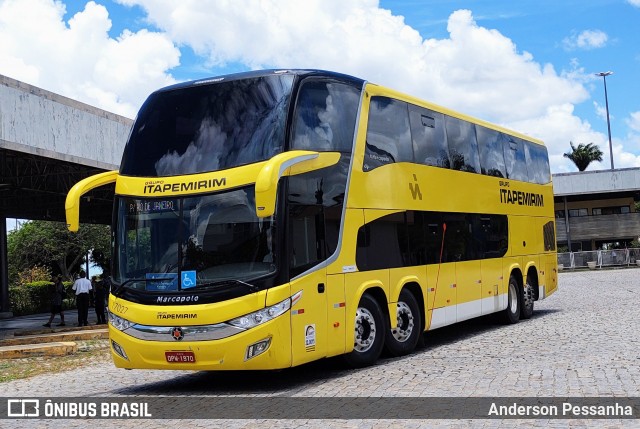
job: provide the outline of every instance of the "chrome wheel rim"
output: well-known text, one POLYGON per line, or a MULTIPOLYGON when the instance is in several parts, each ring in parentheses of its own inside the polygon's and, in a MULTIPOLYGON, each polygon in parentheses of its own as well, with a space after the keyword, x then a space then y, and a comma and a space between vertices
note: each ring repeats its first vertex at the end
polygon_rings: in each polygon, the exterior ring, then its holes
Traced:
POLYGON ((361 353, 368 351, 373 345, 376 336, 377 330, 375 321, 371 312, 365 308, 361 307, 357 309, 356 316, 355 333, 354 350, 361 353))
POLYGON ((511 313, 515 314, 517 312, 518 306, 518 297, 516 289, 516 286, 513 284, 509 284, 509 296, 511 313))
POLYGON ((395 339, 399 342, 404 342, 408 340, 412 333, 414 328, 414 317, 410 308, 405 302, 398 302, 397 309, 397 327, 392 329, 392 334, 395 339))

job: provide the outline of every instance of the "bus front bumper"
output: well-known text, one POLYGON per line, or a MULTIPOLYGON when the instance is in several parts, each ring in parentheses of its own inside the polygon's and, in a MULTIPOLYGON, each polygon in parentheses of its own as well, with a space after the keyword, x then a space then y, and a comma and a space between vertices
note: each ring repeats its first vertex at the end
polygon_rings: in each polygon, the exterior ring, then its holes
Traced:
POLYGON ((135 369, 213 370, 234 370, 253 369, 257 370, 286 368, 291 366, 291 339, 290 316, 288 312, 264 324, 222 339, 203 341, 189 341, 189 334, 181 337, 180 333, 195 327, 186 325, 173 327, 177 335, 167 335, 168 341, 150 341, 133 337, 109 324, 110 349, 115 366, 120 368, 135 369))

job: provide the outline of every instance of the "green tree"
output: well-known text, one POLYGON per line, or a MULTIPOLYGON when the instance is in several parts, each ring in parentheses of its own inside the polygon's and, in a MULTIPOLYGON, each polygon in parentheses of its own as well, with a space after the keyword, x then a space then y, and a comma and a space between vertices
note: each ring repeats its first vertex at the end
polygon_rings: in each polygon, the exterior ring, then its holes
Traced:
POLYGON ((579 171, 585 171, 591 162, 596 161, 601 162, 602 160, 603 153, 598 146, 592 143, 586 144, 587 145, 580 143, 576 148, 570 141, 571 152, 564 153, 563 156, 571 160, 575 164, 579 171))
POLYGON ((50 267, 53 271, 61 273, 68 280, 74 272, 78 271, 90 250, 102 257, 92 258, 92 262, 101 267, 104 271, 108 271, 110 259, 104 255, 110 255, 110 227, 102 225, 81 225, 78 233, 72 233, 68 231, 65 224, 60 222, 34 221, 24 222, 20 229, 9 232, 7 240, 10 279, 16 280, 17 273, 37 265, 50 267))

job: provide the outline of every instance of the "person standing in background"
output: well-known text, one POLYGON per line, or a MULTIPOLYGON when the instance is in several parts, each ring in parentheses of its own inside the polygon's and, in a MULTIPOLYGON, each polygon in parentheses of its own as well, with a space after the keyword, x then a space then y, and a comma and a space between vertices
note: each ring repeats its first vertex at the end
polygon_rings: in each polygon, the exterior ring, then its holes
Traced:
POLYGON ((86 278, 86 274, 83 270, 79 272, 80 277, 74 283, 72 288, 76 294, 76 300, 78 312, 78 326, 88 326, 89 293, 92 289, 91 281, 86 278))
POLYGON ((62 308, 63 301, 65 293, 64 286, 62 282, 62 278, 59 274, 58 276, 52 278, 52 284, 49 291, 50 295, 51 314, 48 322, 42 326, 47 327, 51 327, 51 324, 56 314, 60 314, 61 322, 56 326, 65 326, 64 315, 62 308))
POLYGON ((103 281, 95 281, 94 300, 94 306, 97 318, 97 324, 106 324, 105 310, 106 290, 103 281))

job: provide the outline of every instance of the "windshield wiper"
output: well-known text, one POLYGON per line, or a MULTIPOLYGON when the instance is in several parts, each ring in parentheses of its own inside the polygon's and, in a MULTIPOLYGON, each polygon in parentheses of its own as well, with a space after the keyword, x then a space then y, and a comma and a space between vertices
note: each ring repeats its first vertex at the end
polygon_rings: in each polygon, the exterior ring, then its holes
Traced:
POLYGON ((159 277, 155 278, 137 278, 129 279, 118 285, 111 281, 112 285, 116 285, 116 289, 112 293, 113 295, 118 296, 118 294, 124 287, 127 284, 135 282, 145 282, 152 281, 150 282, 161 281, 171 281, 176 280, 176 277, 159 277))
POLYGON ((257 286, 241 280, 233 279, 226 279, 212 282, 198 284, 196 287, 197 289, 214 286, 219 286, 238 285, 238 284, 246 286, 250 291, 255 292, 259 291, 261 289, 257 286))

